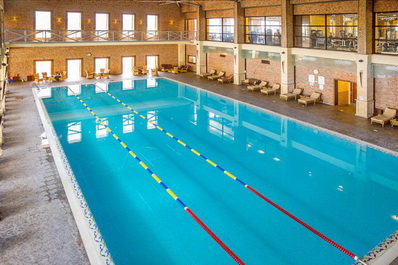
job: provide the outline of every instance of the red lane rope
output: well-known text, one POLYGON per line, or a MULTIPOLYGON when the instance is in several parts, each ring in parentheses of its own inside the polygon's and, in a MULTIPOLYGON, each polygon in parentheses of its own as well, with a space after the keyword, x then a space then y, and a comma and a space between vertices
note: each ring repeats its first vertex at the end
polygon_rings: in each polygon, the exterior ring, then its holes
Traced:
POLYGON ((275 203, 251 187, 247 185, 245 187, 267 202, 297 222, 309 230, 317 235, 321 238, 335 247, 339 250, 343 252, 347 255, 356 260, 358 257, 354 254, 334 241, 324 235, 323 234, 307 224, 275 203))
POLYGON ((186 210, 202 227, 226 252, 239 264, 242 265, 246 264, 236 255, 213 233, 197 216, 188 208, 186 208, 186 210))

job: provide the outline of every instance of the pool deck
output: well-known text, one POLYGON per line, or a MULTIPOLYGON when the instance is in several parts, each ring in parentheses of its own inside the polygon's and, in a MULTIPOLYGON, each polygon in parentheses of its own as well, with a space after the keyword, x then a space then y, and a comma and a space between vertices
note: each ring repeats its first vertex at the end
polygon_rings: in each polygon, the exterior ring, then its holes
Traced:
MULTIPOLYGON (((2 264, 89 264, 88 260, 61 183, 50 149, 40 147, 40 135, 44 132, 34 101, 31 89, 31 83, 14 83, 9 86, 6 104, 7 110, 5 120, 3 154, 0 159, 0 259, 2 264)), ((223 84, 202 79, 191 73, 178 74, 160 73, 161 76, 185 83, 262 108, 354 138, 398 153, 398 128, 384 127, 377 125, 371 125, 369 120, 355 116, 355 108, 350 106, 330 106, 322 104, 305 107, 299 105, 294 101, 281 101, 277 95, 264 96, 257 92, 248 92, 245 87, 229 84, 223 84)), ((108 81, 115 81, 122 80, 123 76, 112 76, 108 81)), ((98 80, 81 79, 82 83, 98 82, 98 80)), ((63 82, 52 85, 62 85, 71 84, 77 82, 63 82)), ((398 265, 398 258, 390 264, 398 265)))

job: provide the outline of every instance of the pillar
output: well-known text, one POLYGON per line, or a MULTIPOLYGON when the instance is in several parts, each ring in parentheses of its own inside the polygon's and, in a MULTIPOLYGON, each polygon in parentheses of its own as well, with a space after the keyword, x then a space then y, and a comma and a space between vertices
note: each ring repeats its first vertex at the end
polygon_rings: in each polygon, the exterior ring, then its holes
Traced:
POLYGON ((237 44, 243 44, 244 42, 244 36, 245 28, 244 30, 245 21, 244 10, 241 6, 241 4, 240 2, 236 2, 234 6, 234 43, 237 44))
POLYGON ((281 93, 285 93, 292 92, 295 86, 295 77, 294 58, 291 53, 291 49, 294 43, 294 27, 293 6, 290 2, 290 0, 281 0, 281 22, 282 26, 281 39, 281 93))
POLYGON ((358 11, 358 44, 357 67, 357 88, 356 111, 356 116, 367 118, 372 117, 374 110, 374 82, 372 74, 371 59, 370 55, 373 51, 373 0, 359 0, 358 3, 359 10, 358 11))
POLYGON ((183 65, 185 65, 186 59, 186 45, 184 44, 178 44, 178 65, 179 67, 183 65))
POLYGON ((243 44, 235 44, 234 47, 234 84, 235 84, 239 85, 245 78, 245 59, 243 58, 242 45, 243 44))
POLYGON ((199 5, 197 11, 197 40, 201 41, 205 41, 206 39, 206 15, 204 10, 203 9, 202 5, 199 5))
POLYGON ((197 55, 196 70, 196 74, 199 75, 203 73, 206 73, 207 67, 206 53, 203 52, 203 42, 201 41, 195 41, 194 43, 196 47, 197 55))

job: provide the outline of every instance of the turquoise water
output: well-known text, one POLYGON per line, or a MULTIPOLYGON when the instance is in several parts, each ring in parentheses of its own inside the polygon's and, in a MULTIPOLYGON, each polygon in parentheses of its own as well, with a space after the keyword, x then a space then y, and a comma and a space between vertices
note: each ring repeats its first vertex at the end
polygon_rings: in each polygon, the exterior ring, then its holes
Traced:
MULTIPOLYGON (((391 217, 397 215, 398 179, 396 172, 398 158, 262 111, 203 91, 162 79, 154 81, 140 80, 109 83, 104 88, 127 104, 215 162, 284 208, 358 256, 364 255, 398 228, 398 222, 391 217)), ((136 162, 82 105, 79 101, 64 88, 54 88, 43 101, 67 157, 107 245, 116 264, 236 264, 233 260, 136 162)), ((352 264, 353 260, 280 212, 161 132, 92 85, 71 87, 109 126, 212 230, 235 253, 247 264, 295 265, 326 264, 352 264)))

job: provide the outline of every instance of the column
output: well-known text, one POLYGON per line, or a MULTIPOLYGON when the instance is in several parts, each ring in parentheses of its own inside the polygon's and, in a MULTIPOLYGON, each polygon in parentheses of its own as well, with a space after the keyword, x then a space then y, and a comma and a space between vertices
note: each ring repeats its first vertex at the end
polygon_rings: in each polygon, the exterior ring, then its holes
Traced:
POLYGON ((207 67, 206 53, 203 52, 203 42, 201 41, 195 41, 195 44, 197 52, 196 72, 197 75, 199 75, 203 73, 206 73, 207 67))
POLYGON ((293 22, 294 24, 293 10, 293 6, 290 2, 290 0, 281 0, 281 22, 282 26, 281 31, 281 77, 281 93, 285 93, 292 92, 295 86, 294 80, 295 80, 294 58, 290 51, 293 46, 294 40, 294 29, 293 22))
POLYGON ((206 39, 206 16, 205 11, 204 11, 202 6, 198 6, 197 13, 197 40, 201 41, 205 41, 206 39))
POLYGON ((235 44, 234 47, 234 84, 239 85, 245 78, 245 59, 243 58, 242 45, 243 44, 235 44))
POLYGON ((234 43, 237 44, 243 44, 244 42, 244 27, 245 23, 244 10, 241 6, 241 4, 240 2, 236 2, 234 8, 234 43))
POLYGON ((359 0, 358 3, 359 10, 358 11, 358 45, 357 68, 357 88, 356 111, 356 116, 367 118, 372 117, 374 110, 374 84, 372 75, 371 60, 370 54, 373 52, 373 0, 359 0))
POLYGON ((371 60, 371 55, 358 55, 357 68, 357 88, 356 111, 356 116, 367 118, 373 116, 374 108, 374 89, 372 73, 371 60))
POLYGON ((179 67, 183 65, 185 65, 186 59, 186 49, 185 44, 178 44, 178 65, 179 67))

